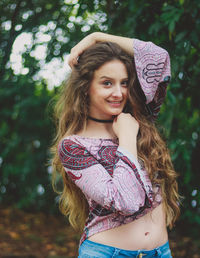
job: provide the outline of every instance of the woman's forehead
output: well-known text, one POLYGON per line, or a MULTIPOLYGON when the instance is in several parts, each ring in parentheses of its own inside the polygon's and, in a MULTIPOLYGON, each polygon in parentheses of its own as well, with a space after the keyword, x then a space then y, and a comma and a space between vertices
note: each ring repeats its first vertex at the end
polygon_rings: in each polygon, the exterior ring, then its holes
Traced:
POLYGON ((108 62, 107 62, 97 69, 94 73, 94 77, 99 77, 97 78, 106 77, 110 78, 117 77, 128 77, 128 73, 125 65, 122 61, 118 60, 113 60, 108 62))

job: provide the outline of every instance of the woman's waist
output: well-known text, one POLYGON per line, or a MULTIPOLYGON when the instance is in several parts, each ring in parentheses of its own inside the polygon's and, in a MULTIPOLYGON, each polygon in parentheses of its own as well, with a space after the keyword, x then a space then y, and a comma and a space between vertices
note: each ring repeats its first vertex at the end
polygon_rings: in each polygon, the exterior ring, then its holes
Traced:
POLYGON ((150 250, 165 243, 168 239, 168 235, 166 227, 165 217, 164 210, 161 204, 151 212, 150 212, 142 217, 127 224, 123 225, 113 228, 97 233, 93 235, 88 238, 89 240, 103 244, 109 245, 124 249, 131 250, 145 249, 150 250))

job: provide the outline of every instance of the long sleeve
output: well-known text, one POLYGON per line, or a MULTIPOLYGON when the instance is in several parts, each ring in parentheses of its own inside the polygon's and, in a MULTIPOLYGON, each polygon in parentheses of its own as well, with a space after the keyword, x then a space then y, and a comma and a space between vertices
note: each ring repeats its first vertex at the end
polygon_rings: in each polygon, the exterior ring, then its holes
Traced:
POLYGON ((164 49, 158 46, 151 42, 147 42, 136 39, 134 39, 133 42, 134 58, 137 74, 138 79, 142 89, 146 98, 146 103, 149 107, 148 109, 155 119, 160 111, 160 107, 165 98, 167 86, 170 80, 171 75, 170 60, 168 52, 164 49))
POLYGON ((151 207, 152 199, 151 192, 143 182, 139 169, 139 164, 131 160, 125 155, 122 152, 117 146, 103 146, 98 152, 99 158, 95 157, 83 146, 69 139, 65 139, 60 142, 58 150, 61 161, 67 174, 82 191, 85 194, 86 198, 90 198, 103 207, 114 212, 118 212, 123 215, 129 215, 136 212, 145 205, 151 207))

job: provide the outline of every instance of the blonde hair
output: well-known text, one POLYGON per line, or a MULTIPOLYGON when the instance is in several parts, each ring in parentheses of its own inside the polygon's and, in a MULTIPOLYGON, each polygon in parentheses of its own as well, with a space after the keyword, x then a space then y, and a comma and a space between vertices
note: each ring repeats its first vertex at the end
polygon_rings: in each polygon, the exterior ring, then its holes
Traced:
POLYGON ((69 217, 70 224, 78 231, 82 231, 88 216, 88 204, 86 198, 82 192, 67 175, 61 163, 58 153, 58 144, 64 136, 75 134, 87 125, 87 120, 89 101, 87 93, 95 71, 105 63, 117 59, 125 64, 129 77, 128 88, 129 94, 127 103, 125 108, 125 112, 129 112, 138 120, 140 127, 137 144, 138 148, 138 157, 142 160, 152 182, 152 184, 157 183, 161 184, 161 189, 166 211, 167 226, 172 227, 179 214, 178 199, 179 201, 178 189, 176 179, 177 175, 173 167, 168 150, 165 143, 160 136, 154 124, 148 116, 144 105, 145 97, 137 80, 133 58, 127 55, 117 44, 106 42, 96 44, 89 48, 80 56, 78 64, 72 72, 66 83, 63 87, 59 94, 58 100, 55 106, 55 119, 57 131, 51 150, 53 155, 52 163, 53 169, 52 184, 55 191, 58 192, 56 184, 58 175, 62 175, 63 184, 63 188, 60 194, 60 199, 59 206, 62 213, 69 217))

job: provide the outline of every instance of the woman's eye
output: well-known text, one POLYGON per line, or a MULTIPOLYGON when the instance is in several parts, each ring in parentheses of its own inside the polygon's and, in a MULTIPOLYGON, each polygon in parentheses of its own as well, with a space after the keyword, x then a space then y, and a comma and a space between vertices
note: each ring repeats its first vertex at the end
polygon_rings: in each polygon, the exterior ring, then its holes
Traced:
POLYGON ((123 86, 127 87, 128 85, 128 81, 124 81, 122 82, 122 86, 123 86))
POLYGON ((109 81, 104 81, 103 84, 107 86, 111 86, 113 84, 109 81))

